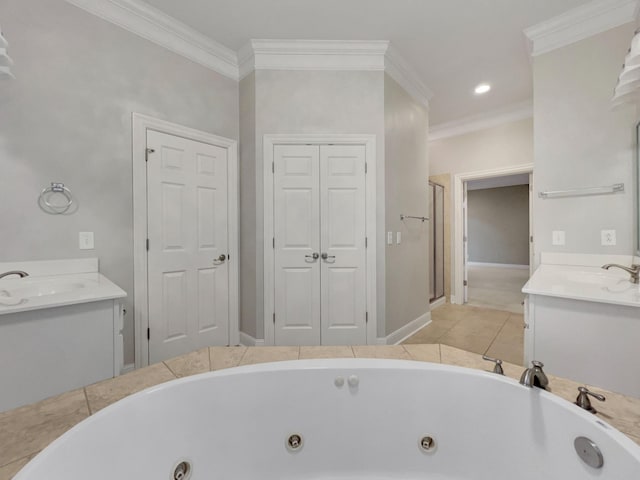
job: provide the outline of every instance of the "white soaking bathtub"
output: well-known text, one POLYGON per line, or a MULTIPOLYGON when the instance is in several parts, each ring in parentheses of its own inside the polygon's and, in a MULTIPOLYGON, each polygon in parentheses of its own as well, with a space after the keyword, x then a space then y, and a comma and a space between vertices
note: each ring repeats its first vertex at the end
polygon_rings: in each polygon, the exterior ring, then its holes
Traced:
POLYGON ((438 364, 393 360, 339 359, 283 362, 234 368, 176 380, 138 393, 104 409, 73 428, 34 458, 14 479, 21 480, 123 479, 229 479, 250 480, 348 479, 601 480, 628 480, 640 478, 640 447, 599 418, 543 390, 526 388, 512 380, 489 373, 438 364), (601 468, 590 467, 577 455, 573 440, 586 436, 598 446, 605 462, 601 468))

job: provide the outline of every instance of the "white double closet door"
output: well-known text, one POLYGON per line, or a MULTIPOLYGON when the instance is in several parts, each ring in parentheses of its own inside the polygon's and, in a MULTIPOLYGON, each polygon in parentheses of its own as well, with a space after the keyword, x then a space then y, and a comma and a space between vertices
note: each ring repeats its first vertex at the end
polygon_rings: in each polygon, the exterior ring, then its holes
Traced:
POLYGON ((357 145, 274 145, 274 248, 275 252, 274 305, 274 344, 279 345, 333 345, 366 344, 366 279, 366 168, 365 147, 357 145))

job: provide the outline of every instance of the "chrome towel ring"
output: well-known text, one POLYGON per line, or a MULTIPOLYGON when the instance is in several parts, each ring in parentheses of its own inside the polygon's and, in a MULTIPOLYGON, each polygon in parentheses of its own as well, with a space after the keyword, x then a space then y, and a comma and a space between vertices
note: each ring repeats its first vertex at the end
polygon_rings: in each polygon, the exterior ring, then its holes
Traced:
POLYGON ((56 183, 52 182, 50 186, 44 188, 41 192, 39 196, 38 202, 43 210, 47 213, 52 214, 63 214, 67 212, 74 202, 72 192, 62 183, 56 183), (60 195, 64 197, 65 201, 59 204, 51 203, 51 198, 55 195, 60 195))

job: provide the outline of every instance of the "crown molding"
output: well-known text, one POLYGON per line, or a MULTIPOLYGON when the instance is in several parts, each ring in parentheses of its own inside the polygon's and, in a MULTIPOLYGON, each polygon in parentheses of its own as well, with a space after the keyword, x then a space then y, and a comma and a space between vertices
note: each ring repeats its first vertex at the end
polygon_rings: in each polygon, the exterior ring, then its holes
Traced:
POLYGON ((429 131, 429 141, 433 141, 469 133, 486 129, 507 123, 533 117, 533 109, 532 100, 516 103, 494 111, 483 114, 466 117, 461 119, 432 126, 429 131))
POLYGON ((238 52, 240 76, 242 78, 254 70, 313 70, 380 71, 384 70, 384 55, 388 47, 388 41, 342 41, 320 40, 277 40, 253 39, 238 52))
POLYGON ((392 45, 389 45, 385 55, 385 72, 399 84, 417 101, 428 108, 430 100, 433 96, 433 92, 429 89, 427 85, 422 82, 413 68, 406 62, 392 45))
POLYGON ((319 40, 275 40, 253 39, 238 52, 239 66, 239 79, 243 78, 254 70, 303 70, 384 71, 397 82, 418 102, 428 107, 429 101, 433 94, 410 66, 391 45, 388 41, 341 41, 319 40))
POLYGON ((86 11, 199 64, 234 80, 238 80, 238 60, 235 52, 162 12, 139 0, 65 0, 86 11))
POLYGON ((595 0, 589 3, 571 10, 553 18, 530 27, 524 30, 524 34, 527 39, 531 56, 537 56, 571 44, 616 27, 636 20, 639 12, 639 0, 595 0))

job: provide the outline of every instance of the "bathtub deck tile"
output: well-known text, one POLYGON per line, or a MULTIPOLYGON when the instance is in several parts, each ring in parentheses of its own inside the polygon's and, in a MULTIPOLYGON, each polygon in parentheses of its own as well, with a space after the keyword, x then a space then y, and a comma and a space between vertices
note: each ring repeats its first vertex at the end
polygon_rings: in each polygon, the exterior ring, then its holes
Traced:
POLYGON ((231 347, 209 347, 210 363, 212 371, 234 367, 238 366, 242 358, 246 354, 247 347, 243 346, 235 346, 231 347))
POLYGON ((89 412, 82 388, 6 412, 0 413, 0 466, 4 466, 38 452, 58 437, 75 425, 89 416, 89 412))
POLYGON ((299 359, 322 359, 353 358, 354 354, 353 349, 349 346, 301 346, 299 359))
POLYGON ((392 359, 396 359, 411 360, 412 358, 402 345, 379 346, 375 345, 360 345, 352 347, 356 358, 369 358, 392 359))
POLYGON ((440 344, 406 344, 403 345, 405 349, 414 360, 427 362, 440 363, 440 344))
POLYGON ((87 397, 92 414, 119 400, 127 396, 150 387, 177 378, 172 373, 163 362, 142 368, 118 377, 100 382, 86 387, 87 397))
POLYGON ((205 346, 205 348, 177 357, 164 361, 165 364, 171 371, 178 378, 206 372, 210 371, 211 367, 210 368, 209 348, 205 346))
POLYGON ((272 347, 247 347, 247 350, 240 363, 240 365, 244 365, 290 360, 297 360, 299 357, 299 353, 300 347, 296 346, 274 346, 272 347))
MULTIPOLYGON (((604 394, 606 398, 606 402, 601 402, 591 399, 594 406, 598 411, 597 415, 618 429, 626 433, 630 433, 640 439, 640 401, 617 393, 604 391, 595 386, 587 385, 589 389, 595 392, 604 394)), ((573 395, 573 402, 577 395, 573 395)))
POLYGON ((0 480, 9 480, 19 472, 35 455, 34 454, 15 461, 6 465, 0 467, 0 480))

